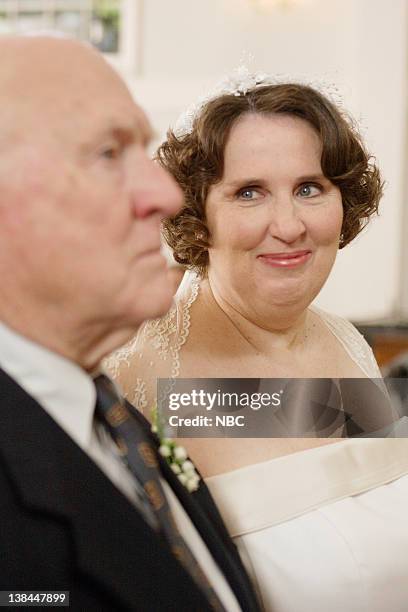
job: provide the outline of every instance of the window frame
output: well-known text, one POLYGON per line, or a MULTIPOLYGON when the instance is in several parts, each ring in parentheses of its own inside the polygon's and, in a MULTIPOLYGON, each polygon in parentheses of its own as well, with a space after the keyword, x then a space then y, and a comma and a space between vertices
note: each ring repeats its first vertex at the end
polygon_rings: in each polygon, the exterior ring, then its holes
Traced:
MULTIPOLYGON (((143 0, 121 0, 121 16, 120 20, 121 24, 119 40, 119 48, 117 52, 111 53, 103 53, 109 63, 122 74, 127 75, 134 75, 138 73, 138 69, 140 65, 141 48, 140 35, 143 4, 143 0)), ((0 12, 6 11, 9 15, 15 13, 17 20, 19 12, 38 12, 46 14, 47 11, 54 12, 57 5, 59 10, 76 10, 81 11, 79 4, 88 4, 88 12, 92 7, 92 0, 78 0, 77 6, 70 0, 47 0, 6 0, 0 0, 0 12)), ((43 31, 47 32, 46 26, 43 31)))

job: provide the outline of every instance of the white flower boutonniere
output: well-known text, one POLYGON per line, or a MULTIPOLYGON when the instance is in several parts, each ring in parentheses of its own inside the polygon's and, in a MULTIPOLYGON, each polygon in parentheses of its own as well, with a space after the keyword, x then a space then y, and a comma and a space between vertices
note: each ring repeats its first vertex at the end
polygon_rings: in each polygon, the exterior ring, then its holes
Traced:
POLYGON ((159 422, 157 407, 152 410, 152 430, 158 437, 160 441, 159 452, 166 460, 172 470, 177 476, 181 483, 186 487, 189 492, 193 492, 197 490, 199 486, 200 478, 193 463, 187 457, 187 451, 183 446, 179 445, 172 439, 163 437, 163 428, 159 422))

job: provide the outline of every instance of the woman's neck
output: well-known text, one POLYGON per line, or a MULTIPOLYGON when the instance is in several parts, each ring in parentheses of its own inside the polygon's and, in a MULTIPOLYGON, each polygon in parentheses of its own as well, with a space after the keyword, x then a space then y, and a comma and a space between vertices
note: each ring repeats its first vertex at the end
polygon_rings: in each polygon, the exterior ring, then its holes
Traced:
POLYGON ((227 318, 240 336, 258 352, 268 352, 272 349, 293 350, 303 345, 308 336, 309 322, 308 309, 300 308, 298 304, 292 306, 260 305, 252 303, 244 303, 235 293, 222 290, 209 278, 201 283, 201 293, 206 302, 207 306, 227 318))

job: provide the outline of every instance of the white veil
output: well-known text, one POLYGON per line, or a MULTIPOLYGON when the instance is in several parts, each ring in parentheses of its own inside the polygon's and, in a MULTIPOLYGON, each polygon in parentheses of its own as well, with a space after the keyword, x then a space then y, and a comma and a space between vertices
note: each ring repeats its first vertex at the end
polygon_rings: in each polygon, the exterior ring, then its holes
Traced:
POLYGON ((179 376, 180 368, 180 354, 189 334, 190 324, 190 309, 199 292, 200 280, 195 272, 187 270, 184 275, 174 298, 174 302, 168 313, 161 318, 150 320, 143 324, 134 338, 107 358, 103 364, 111 376, 118 381, 125 397, 148 417, 157 400, 156 382, 158 378, 175 378, 179 376))

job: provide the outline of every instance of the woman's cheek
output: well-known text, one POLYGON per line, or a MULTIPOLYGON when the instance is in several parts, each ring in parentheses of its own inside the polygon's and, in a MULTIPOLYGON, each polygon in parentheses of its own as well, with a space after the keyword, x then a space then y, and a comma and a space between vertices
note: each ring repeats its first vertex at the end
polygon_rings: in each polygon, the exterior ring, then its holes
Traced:
POLYGON ((307 226, 308 231, 312 239, 316 244, 329 245, 338 241, 341 231, 343 219, 343 212, 341 202, 340 205, 335 207, 331 206, 317 212, 317 214, 310 217, 307 226))
POLYGON ((268 223, 260 217, 251 217, 249 214, 244 219, 240 219, 238 223, 230 224, 231 240, 233 236, 235 249, 236 248, 243 251, 247 251, 256 248, 265 238, 268 232, 268 223))

